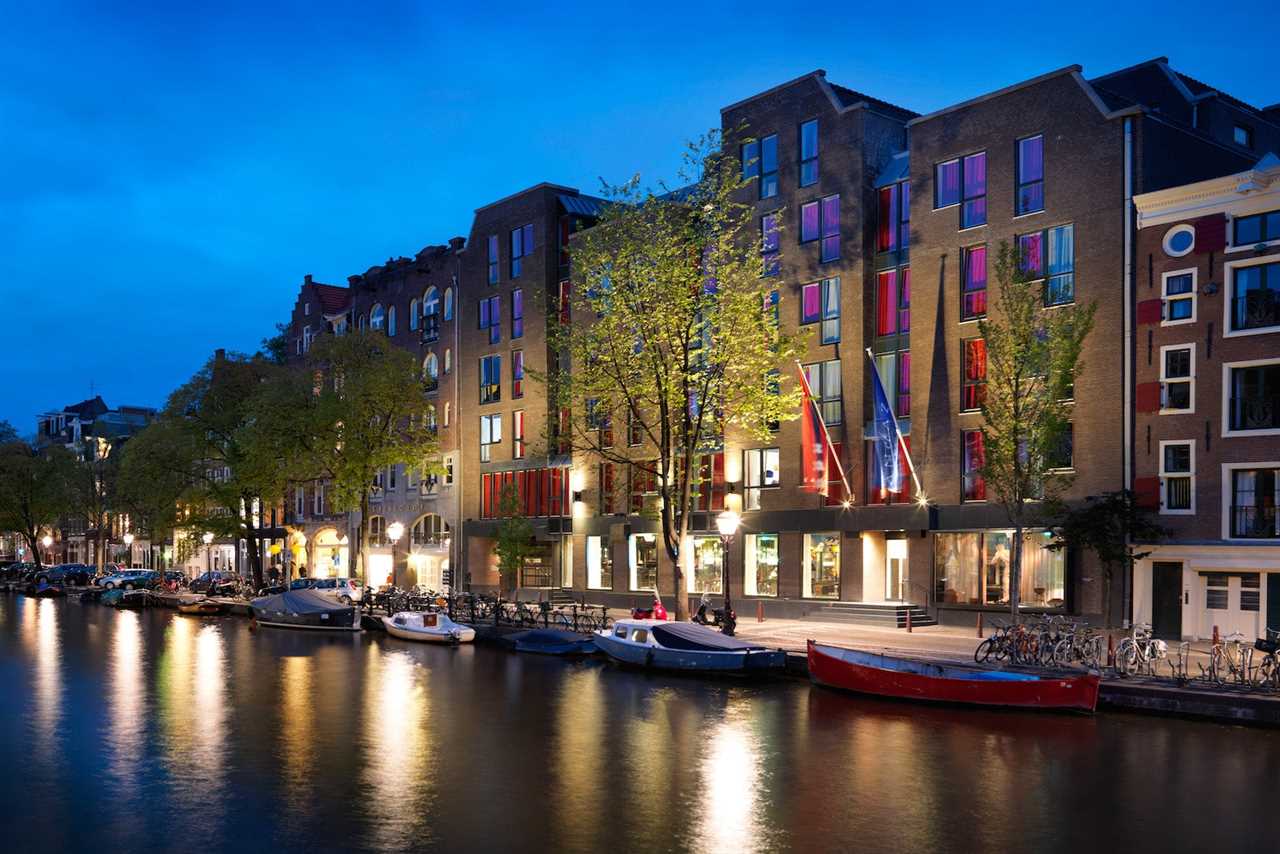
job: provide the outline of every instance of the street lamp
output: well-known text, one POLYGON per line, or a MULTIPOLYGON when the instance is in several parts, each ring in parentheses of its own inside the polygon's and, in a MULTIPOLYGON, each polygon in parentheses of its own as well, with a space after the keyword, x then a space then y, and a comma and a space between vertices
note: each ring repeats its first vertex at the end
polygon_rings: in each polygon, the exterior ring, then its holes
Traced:
POLYGON ((123 536, 123 541, 126 548, 126 565, 131 568, 132 565, 132 545, 134 541, 134 535, 130 532, 126 532, 123 536))
POLYGON ((53 538, 47 534, 42 537, 41 542, 45 549, 46 553, 45 557, 47 562, 51 562, 51 547, 53 542, 53 538))
POLYGON ((724 620, 721 630, 724 634, 732 636, 735 630, 736 618, 732 609, 730 591, 729 553, 732 542, 741 524, 741 516, 733 510, 724 510, 716 517, 716 523, 721 539, 723 547, 722 562, 722 583, 724 594, 724 620))
POLYGON ((211 544, 214 538, 214 534, 211 532, 206 532, 201 536, 206 549, 206 568, 207 572, 211 572, 211 544))
POLYGON ((392 567, 391 582, 394 587, 396 577, 395 546, 402 537, 405 529, 404 525, 400 521, 395 521, 386 527, 385 532, 388 539, 390 540, 392 549, 392 567))

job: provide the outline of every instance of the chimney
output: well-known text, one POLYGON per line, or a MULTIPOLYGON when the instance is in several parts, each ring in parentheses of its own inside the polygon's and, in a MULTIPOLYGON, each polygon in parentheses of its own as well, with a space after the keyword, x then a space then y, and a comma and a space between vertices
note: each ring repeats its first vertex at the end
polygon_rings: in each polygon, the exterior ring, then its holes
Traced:
POLYGON ((464 237, 457 236, 450 239, 449 242, 449 247, 452 251, 457 252, 462 250, 466 242, 464 237))
POLYGON ((312 284, 312 274, 304 274, 304 285, 308 285, 312 284))
POLYGON ((224 362, 226 357, 226 353, 225 348, 217 348, 215 351, 215 362, 224 362))

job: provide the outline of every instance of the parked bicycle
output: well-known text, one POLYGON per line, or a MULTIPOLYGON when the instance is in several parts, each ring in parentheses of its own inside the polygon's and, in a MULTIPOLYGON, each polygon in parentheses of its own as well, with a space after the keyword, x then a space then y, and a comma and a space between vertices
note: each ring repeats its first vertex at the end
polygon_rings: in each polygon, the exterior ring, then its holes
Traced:
POLYGON ((1211 647, 1209 666, 1200 665, 1202 679, 1220 686, 1234 684, 1244 686, 1253 684, 1253 671, 1252 662, 1254 647, 1243 644, 1245 636, 1238 631, 1231 633, 1211 647))
POLYGON ((1142 674, 1154 676, 1157 663, 1168 659, 1168 646, 1166 642, 1152 636, 1150 624, 1134 624, 1129 636, 1123 638, 1116 650, 1115 670, 1118 674, 1125 677, 1142 674))

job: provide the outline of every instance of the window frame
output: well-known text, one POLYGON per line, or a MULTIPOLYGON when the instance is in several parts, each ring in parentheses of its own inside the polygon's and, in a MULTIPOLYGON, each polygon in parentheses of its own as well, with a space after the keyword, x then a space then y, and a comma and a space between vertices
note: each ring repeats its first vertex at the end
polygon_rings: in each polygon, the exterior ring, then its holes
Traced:
POLYGON ((1041 248, 1041 267, 1036 278, 1028 278, 1029 282, 1040 283, 1042 288, 1042 304, 1046 309, 1066 305, 1073 305, 1076 301, 1076 286, 1077 244, 1074 221, 1050 225, 1034 230, 1015 234, 1014 244, 1021 264, 1021 242, 1023 238, 1038 235, 1041 248), (1051 232, 1069 228, 1071 235, 1071 266, 1068 272, 1049 273, 1051 249, 1051 232), (1071 299, 1062 301, 1049 302, 1051 279, 1067 277, 1071 278, 1071 299))
POLYGON ((523 349, 513 349, 511 352, 512 384, 512 400, 524 398, 523 384, 525 377, 523 349))
POLYGON ((820 124, 817 117, 800 122, 797 127, 798 173, 798 186, 802 188, 816 184, 820 177, 819 159, 820 153, 820 124), (813 141, 814 140, 813 152, 811 157, 805 157, 805 128, 810 125, 814 127, 813 141), (811 180, 805 181, 805 167, 810 164, 814 167, 811 180))
POLYGON ((503 413, 485 413, 480 415, 480 426, 479 441, 481 462, 490 462, 492 454, 491 448, 502 443, 502 423, 503 413))
POLYGON ((976 321, 987 316, 987 297, 990 279, 989 249, 986 243, 961 247, 960 282, 960 302, 958 314, 960 323, 976 321), (982 254, 984 275, 981 289, 967 290, 969 278, 970 261, 974 252, 980 250, 982 254), (966 313, 966 295, 975 295, 982 294, 982 311, 970 314, 966 313))
POLYGON ((1239 543, 1280 542, 1277 538, 1243 537, 1233 535, 1233 518, 1232 510, 1235 499, 1235 472, 1243 470, 1272 470, 1277 472, 1276 477, 1280 480, 1280 460, 1221 463, 1221 534, 1223 540, 1239 543))
POLYGON ((1161 240, 1161 247, 1166 256, 1173 258, 1180 258, 1194 252, 1197 235, 1195 225, 1188 223, 1179 223, 1167 229, 1161 240), (1179 251, 1174 249, 1171 244, 1174 237, 1184 233, 1191 234, 1191 243, 1186 249, 1179 251))
POLYGON ((988 195, 987 160, 987 150, 981 149, 934 162, 934 197, 933 211, 940 211, 955 207, 960 208, 957 218, 960 232, 983 227, 988 223, 985 201, 988 195), (979 156, 983 157, 984 173, 982 194, 970 197, 966 195, 965 179, 966 165, 969 160, 979 156), (957 189, 957 201, 941 204, 940 193, 939 169, 952 163, 956 164, 958 176, 957 189), (983 221, 965 225, 964 217, 965 203, 983 199, 983 221))
POLYGON ((1197 316, 1198 268, 1194 267, 1161 273, 1162 318, 1161 327, 1195 324, 1197 316), (1168 291, 1169 280, 1189 274, 1191 279, 1191 288, 1189 292, 1170 295, 1168 291), (1189 318, 1169 319, 1170 312, 1169 306, 1172 301, 1180 301, 1190 300, 1191 312, 1189 318))
POLYGON ((985 339, 981 336, 974 336, 961 339, 961 374, 960 413, 967 413, 980 412, 985 399, 988 369, 986 354, 985 339), (969 377, 968 360, 970 349, 969 345, 974 342, 982 342, 982 366, 981 379, 971 381, 969 377), (974 399, 977 405, 968 407, 966 391, 971 388, 975 389, 974 399))
POLYGON ((492 346, 501 343, 501 299, 498 294, 481 297, 478 303, 478 330, 488 330, 489 339, 488 344, 492 346))
POLYGON ((781 257, 779 211, 772 211, 761 215, 759 219, 761 240, 762 277, 773 277, 781 275, 781 257), (772 237, 772 248, 770 248, 770 237, 772 237))
POLYGON ((819 201, 819 263, 828 263, 840 260, 842 236, 841 227, 841 198, 839 192, 822 197, 819 201), (829 232, 827 203, 832 201, 835 205, 835 218, 834 229, 829 232), (828 248, 829 240, 834 248, 834 254, 828 254, 828 248))
POLYGON ((759 155, 758 159, 759 169, 758 173, 759 183, 759 199, 764 200, 778 196, 780 191, 779 178, 778 134, 774 133, 760 137, 757 141, 759 155), (771 171, 766 169, 766 146, 772 142, 772 151, 773 167, 771 171), (766 188, 771 186, 773 192, 766 192, 766 188), (768 182, 772 177, 772 184, 768 182))
POLYGON ((760 500, 764 490, 776 490, 781 488, 781 452, 778 446, 743 449, 743 468, 744 510, 760 510, 760 500), (772 482, 768 482, 766 475, 767 454, 772 451, 775 462, 772 482), (752 483, 752 474, 759 474, 759 483, 752 483), (753 471, 753 461, 756 465, 753 471))
POLYGON ((1158 441, 1158 462, 1157 473, 1159 481, 1159 494, 1158 515, 1187 515, 1192 516, 1196 514, 1196 439, 1171 439, 1158 441), (1168 479, 1184 479, 1188 480, 1189 500, 1189 508, 1168 508, 1168 479), (1167 471, 1165 464, 1165 449, 1170 446, 1185 446, 1189 448, 1189 463, 1187 472, 1167 471))
MULTIPOLYGON (((1236 271, 1254 266, 1276 266, 1276 277, 1280 283, 1280 256, 1274 254, 1228 261, 1223 264, 1224 280, 1223 319, 1222 338, 1233 338, 1254 335, 1280 333, 1280 309, 1277 313, 1277 323, 1271 325, 1236 329, 1233 324, 1236 299, 1236 271)), ((1280 302, 1280 289, 1278 287, 1276 299, 1280 302)))
POLYGON ((510 298, 511 306, 511 331, 510 336, 512 340, 523 338, 523 287, 512 289, 510 298))
POLYGON ((1280 368, 1280 355, 1266 358, 1222 363, 1222 391, 1221 434, 1223 438, 1236 437, 1257 437, 1280 436, 1280 428, 1236 429, 1231 428, 1232 374, 1233 369, 1275 366, 1280 368))
POLYGON ((1275 217, 1278 224, 1280 223, 1280 209, 1270 209, 1242 215, 1234 215, 1230 216, 1229 231, 1230 241, 1226 251, 1231 252, 1249 250, 1260 245, 1269 246, 1280 243, 1280 225, 1278 225, 1274 235, 1269 236, 1268 225, 1271 217, 1275 217), (1240 221, 1252 219, 1256 217, 1261 219, 1260 240, 1247 243, 1240 243, 1238 234, 1240 221))
POLYGON ((987 503, 985 484, 985 477, 981 472, 981 465, 971 472, 968 468, 968 449, 969 443, 968 436, 976 434, 979 438, 978 447, 982 448, 982 464, 985 465, 985 440, 980 429, 961 429, 960 434, 961 441, 960 456, 961 471, 960 484, 961 488, 960 503, 964 504, 977 503, 987 503), (969 490, 964 479, 972 477, 975 495, 980 489, 982 497, 968 497, 969 490))
POLYGON ((877 222, 876 227, 876 253, 900 252, 909 249, 910 239, 910 179, 903 179, 877 188, 876 193, 877 222), (889 201, 887 211, 882 199, 887 192, 889 201), (887 238, 888 245, 884 245, 887 238))
POLYGON ((1196 344, 1192 342, 1166 345, 1161 346, 1159 350, 1160 361, 1159 372, 1159 381, 1161 385, 1159 415, 1183 415, 1195 413, 1196 394, 1196 344), (1172 377, 1167 374, 1167 353, 1184 350, 1189 352, 1189 374, 1185 377, 1172 377), (1174 408, 1167 405, 1168 396, 1167 387, 1171 384, 1187 384, 1189 388, 1189 408, 1174 408))
POLYGON ((525 410, 519 409, 512 412, 512 421, 513 459, 523 459, 525 456, 525 438, 524 434, 525 420, 525 410))
POLYGON ((488 354, 480 357, 479 374, 479 405, 485 405, 501 402, 501 354, 488 354), (487 372, 491 376, 496 373, 496 382, 486 383, 485 378, 487 372), (486 372, 486 365, 492 360, 496 360, 494 369, 486 372))
POLYGON ((819 324, 819 340, 822 345, 839 344, 841 339, 841 285, 839 276, 831 276, 801 285, 800 316, 799 326, 819 324), (805 295, 809 288, 817 288, 818 311, 816 316, 809 318, 805 306, 805 295), (834 302, 834 314, 828 314, 828 306, 829 294, 833 289, 835 293, 834 302), (828 334, 829 324, 834 324, 834 337, 828 334))
POLYGON ((496 286, 500 281, 500 252, 499 235, 493 234, 488 236, 487 243, 488 283, 491 286, 496 286))
POLYGON ((1034 215, 1046 211, 1045 192, 1045 174, 1044 135, 1043 132, 1017 138, 1015 144, 1014 218, 1034 215), (1023 159, 1022 144, 1036 139, 1040 139, 1040 148, 1041 174, 1039 179, 1023 181, 1023 159), (1022 192, 1025 187, 1029 187, 1040 184, 1040 207, 1025 210, 1021 209, 1022 192))
POLYGON ((813 392, 813 400, 817 403, 826 425, 831 426, 844 423, 843 412, 843 378, 841 370, 842 360, 838 358, 808 363, 801 366, 813 392), (827 398, 824 393, 824 380, 828 370, 833 370, 840 381, 840 396, 827 398), (825 415, 828 405, 835 404, 840 419, 834 421, 828 421, 825 415), (810 374, 809 368, 817 368, 818 382, 815 384, 810 374))

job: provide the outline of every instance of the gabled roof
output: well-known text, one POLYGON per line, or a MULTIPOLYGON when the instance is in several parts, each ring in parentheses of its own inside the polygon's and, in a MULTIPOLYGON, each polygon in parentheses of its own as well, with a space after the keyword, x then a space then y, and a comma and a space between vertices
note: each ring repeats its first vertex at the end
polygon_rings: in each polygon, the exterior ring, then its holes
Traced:
POLYGON ((342 313, 347 309, 350 301, 350 292, 348 288, 344 287, 313 282, 312 285, 320 302, 321 314, 328 315, 342 313))
POLYGON ((82 401, 78 403, 65 407, 64 412, 72 413, 85 420, 92 419, 106 412, 110 409, 99 395, 94 398, 82 401))
POLYGON ((825 69, 818 69, 760 92, 721 108, 722 114, 756 100, 796 85, 807 80, 812 80, 826 93, 836 111, 843 112, 858 108, 867 108, 880 112, 893 114, 898 118, 905 120, 914 117, 917 113, 846 87, 827 82, 825 69))
POLYGON ((598 217, 609 203, 603 199, 584 195, 558 194, 558 200, 567 213, 593 217, 598 217))

